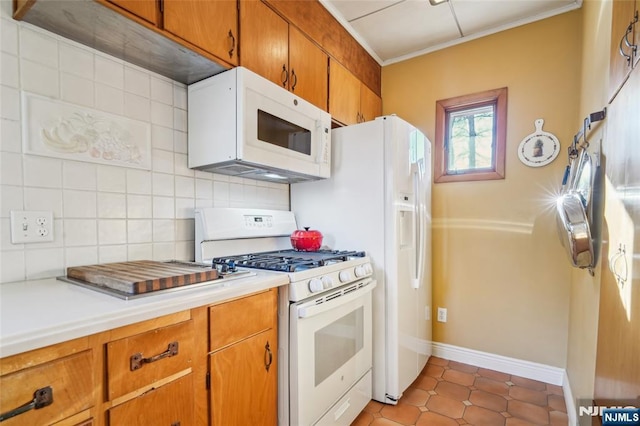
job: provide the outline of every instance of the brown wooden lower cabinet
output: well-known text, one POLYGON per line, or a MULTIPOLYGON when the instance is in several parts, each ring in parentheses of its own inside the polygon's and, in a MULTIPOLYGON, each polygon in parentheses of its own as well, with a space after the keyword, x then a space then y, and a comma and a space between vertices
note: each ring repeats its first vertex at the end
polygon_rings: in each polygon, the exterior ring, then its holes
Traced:
POLYGON ((0 359, 0 413, 3 426, 158 426, 188 426, 196 424, 231 425, 277 425, 277 289, 271 289, 210 306, 202 306, 0 359), (29 410, 11 417, 15 409, 30 403, 36 393, 50 387, 54 401, 41 408, 29 410))
POLYGON ((161 425, 172 426, 190 426, 194 424, 193 383, 192 373, 181 378, 145 393, 141 396, 110 409, 108 417, 110 426, 123 426, 127 425, 144 426, 157 426, 161 425))
POLYGON ((211 415, 211 425, 217 426, 246 425, 277 425, 277 333, 275 329, 271 329, 215 352, 210 355, 210 364, 211 384, 210 393, 211 415))

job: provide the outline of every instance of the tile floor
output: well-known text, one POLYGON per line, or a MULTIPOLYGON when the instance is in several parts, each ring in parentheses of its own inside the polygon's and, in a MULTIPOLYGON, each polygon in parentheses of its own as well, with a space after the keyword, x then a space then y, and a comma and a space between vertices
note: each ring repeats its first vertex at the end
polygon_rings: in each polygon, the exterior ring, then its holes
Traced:
POLYGON ((562 388, 558 386, 439 358, 431 357, 423 371, 404 394, 396 406, 382 404, 372 400, 351 426, 387 426, 406 425, 429 426, 453 426, 464 425, 489 426, 567 425, 568 421, 562 388))

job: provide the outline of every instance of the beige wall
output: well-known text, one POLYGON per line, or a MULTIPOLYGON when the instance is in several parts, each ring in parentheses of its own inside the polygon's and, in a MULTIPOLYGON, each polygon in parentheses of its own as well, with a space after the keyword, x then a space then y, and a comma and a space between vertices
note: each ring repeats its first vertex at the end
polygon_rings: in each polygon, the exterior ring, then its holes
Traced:
POLYGON ((581 51, 581 11, 575 11, 382 68, 382 92, 384 114, 395 113, 416 125, 434 139, 435 100, 508 86, 508 114, 506 179, 500 181, 435 184, 433 190, 433 305, 448 308, 448 323, 434 322, 434 340, 440 342, 560 367, 566 367, 571 283, 571 268, 557 236, 555 225, 554 202, 567 161, 565 153, 579 122, 581 51), (519 162, 516 150, 521 140, 535 130, 534 121, 537 117, 545 120, 544 130, 554 133, 562 143, 561 155, 552 164, 542 168, 530 168, 519 162))

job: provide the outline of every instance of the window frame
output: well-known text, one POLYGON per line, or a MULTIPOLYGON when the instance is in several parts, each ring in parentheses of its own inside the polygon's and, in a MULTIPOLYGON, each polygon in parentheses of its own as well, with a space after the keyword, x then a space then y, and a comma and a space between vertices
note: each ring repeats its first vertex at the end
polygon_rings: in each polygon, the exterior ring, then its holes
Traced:
POLYGON ((508 89, 505 87, 436 101, 436 129, 434 149, 434 183, 491 180, 505 179, 506 128, 507 118, 507 99, 508 89), (447 173, 448 152, 445 143, 448 139, 448 117, 450 112, 476 108, 491 104, 495 105, 494 118, 494 130, 495 142, 493 159, 494 163, 490 169, 459 172, 460 173, 447 173))

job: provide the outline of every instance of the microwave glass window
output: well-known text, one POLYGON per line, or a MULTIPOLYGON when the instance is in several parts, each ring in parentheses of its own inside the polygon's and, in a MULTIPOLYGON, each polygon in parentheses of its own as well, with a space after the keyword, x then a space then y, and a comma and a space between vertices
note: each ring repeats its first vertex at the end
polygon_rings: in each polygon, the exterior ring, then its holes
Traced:
POLYGON ((306 129, 279 118, 261 110, 258 110, 258 139, 262 141, 307 155, 311 155, 311 132, 306 129))
POLYGON ((315 386, 317 386, 328 377, 344 365, 363 348, 364 332, 364 309, 362 306, 357 309, 315 332, 314 346, 315 372, 315 386))

